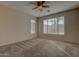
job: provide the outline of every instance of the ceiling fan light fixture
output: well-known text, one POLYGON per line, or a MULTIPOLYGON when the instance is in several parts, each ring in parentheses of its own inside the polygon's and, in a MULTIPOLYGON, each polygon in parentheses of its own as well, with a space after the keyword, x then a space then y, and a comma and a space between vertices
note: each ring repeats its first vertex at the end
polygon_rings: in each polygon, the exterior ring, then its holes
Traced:
POLYGON ((38 10, 43 10, 43 8, 44 7, 40 6, 39 5, 38 10))
POLYGON ((49 8, 49 6, 45 4, 45 1, 39 1, 41 2, 36 2, 36 4, 33 4, 37 7, 33 8, 32 9, 32 10, 37 9, 40 11, 43 11, 43 8, 49 8))

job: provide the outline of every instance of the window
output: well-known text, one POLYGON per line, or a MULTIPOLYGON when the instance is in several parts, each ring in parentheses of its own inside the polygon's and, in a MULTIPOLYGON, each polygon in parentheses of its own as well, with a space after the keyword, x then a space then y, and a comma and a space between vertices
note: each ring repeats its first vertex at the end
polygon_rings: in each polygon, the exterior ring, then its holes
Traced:
POLYGON ((59 34, 64 34, 64 17, 58 17, 58 30, 59 34))
POLYGON ((64 34, 64 16, 61 17, 49 19, 43 21, 43 32, 46 34, 64 34))
POLYGON ((47 32, 47 20, 44 20, 43 24, 44 26, 43 28, 44 30, 45 35, 47 32))
POLYGON ((48 34, 56 34, 57 32, 57 19, 55 18, 51 18, 53 19, 49 19, 48 22, 48 34))
POLYGON ((36 22, 36 21, 32 19, 31 22, 31 34, 35 34, 36 22))

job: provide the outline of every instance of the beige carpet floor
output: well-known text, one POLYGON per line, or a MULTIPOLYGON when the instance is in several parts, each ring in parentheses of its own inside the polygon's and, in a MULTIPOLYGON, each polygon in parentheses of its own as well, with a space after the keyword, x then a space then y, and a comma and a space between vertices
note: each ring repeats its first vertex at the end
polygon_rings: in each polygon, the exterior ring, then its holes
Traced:
POLYGON ((44 39, 32 39, 34 40, 30 40, 17 43, 13 44, 0 47, 0 56, 3 57, 79 57, 79 49, 78 45, 66 43, 65 42, 55 41, 44 39))

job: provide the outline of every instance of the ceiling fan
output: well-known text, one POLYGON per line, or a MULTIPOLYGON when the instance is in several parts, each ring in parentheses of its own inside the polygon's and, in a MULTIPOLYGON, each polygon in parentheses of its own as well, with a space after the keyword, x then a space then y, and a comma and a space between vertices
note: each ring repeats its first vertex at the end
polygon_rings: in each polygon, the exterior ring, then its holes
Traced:
MULTIPOLYGON (((46 6, 45 1, 38 1, 34 3, 32 1, 31 4, 32 4, 36 7, 32 8, 32 10, 37 9, 41 11, 43 11, 44 8, 49 8, 49 5, 47 5, 46 6)), ((47 11, 50 12, 50 10, 47 11)))

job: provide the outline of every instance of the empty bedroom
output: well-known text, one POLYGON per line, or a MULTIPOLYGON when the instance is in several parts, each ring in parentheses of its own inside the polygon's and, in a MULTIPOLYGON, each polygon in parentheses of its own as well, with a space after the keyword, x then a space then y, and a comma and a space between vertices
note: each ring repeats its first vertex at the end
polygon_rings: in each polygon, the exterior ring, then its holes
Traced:
POLYGON ((79 1, 0 1, 0 57, 79 57, 79 1))

